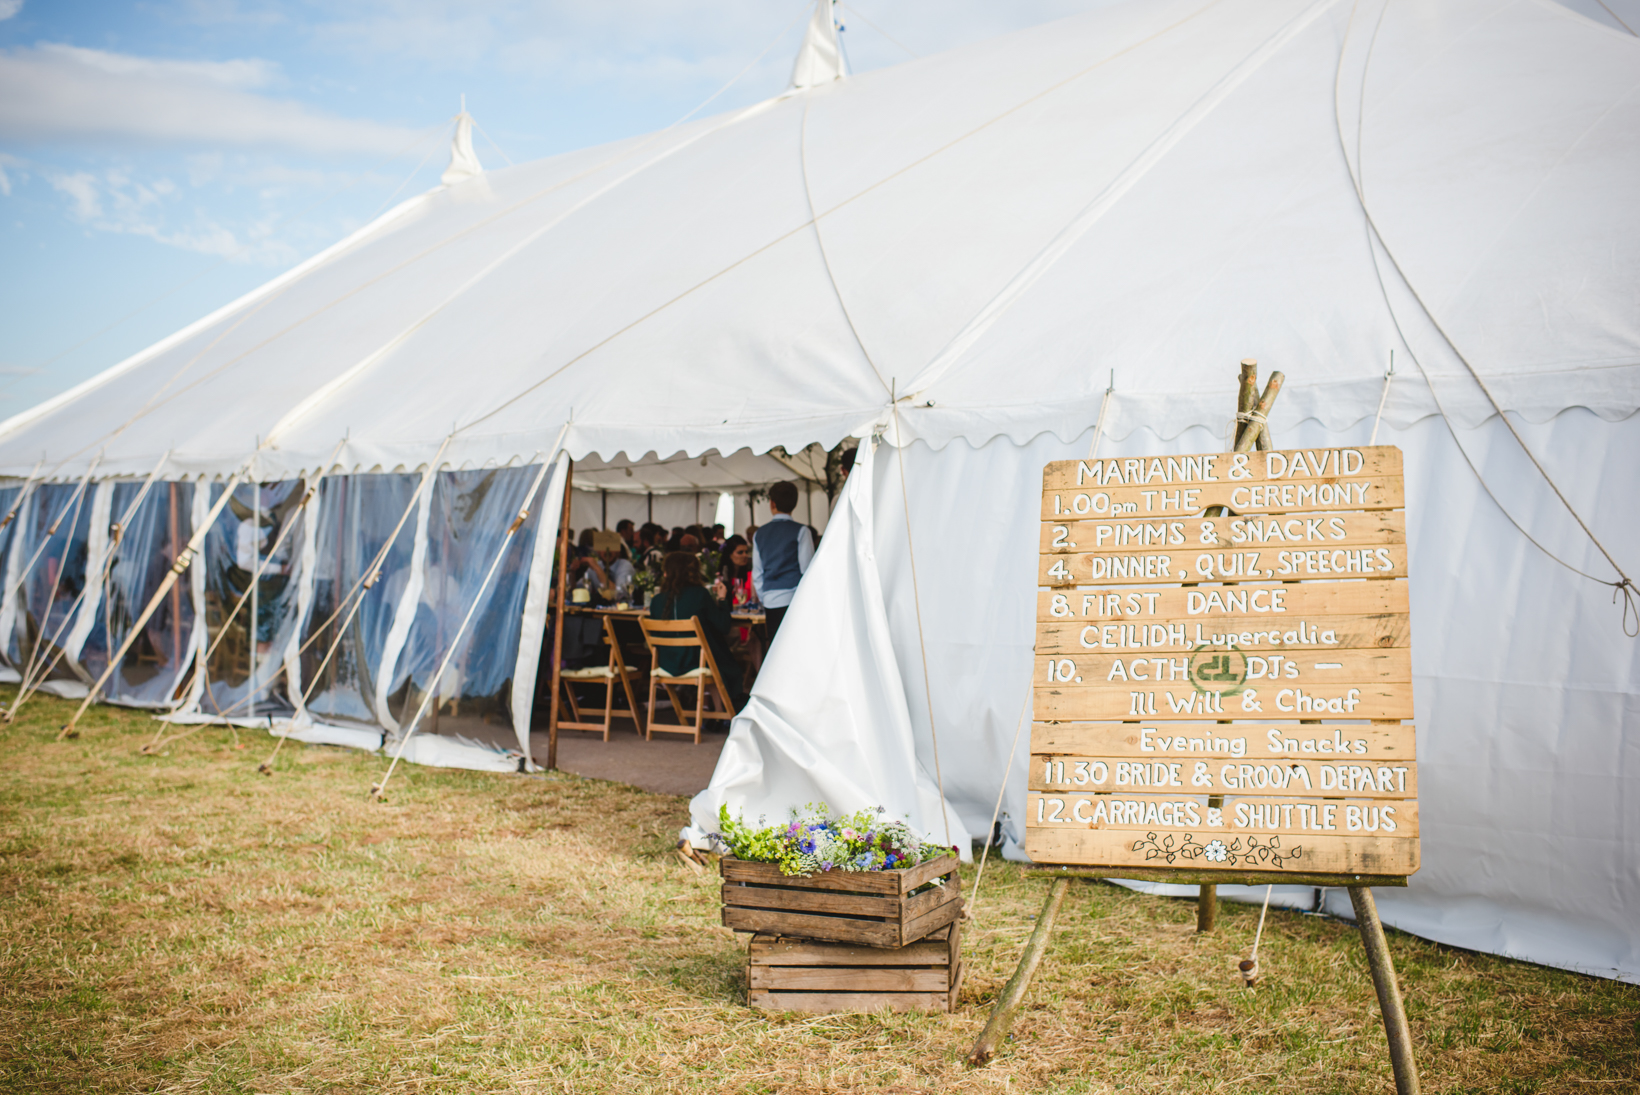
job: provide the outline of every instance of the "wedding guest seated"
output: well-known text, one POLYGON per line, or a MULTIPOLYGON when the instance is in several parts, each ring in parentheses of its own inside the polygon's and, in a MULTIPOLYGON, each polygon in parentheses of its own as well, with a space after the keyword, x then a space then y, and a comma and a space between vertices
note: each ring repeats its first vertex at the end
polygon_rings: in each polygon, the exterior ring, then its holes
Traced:
MULTIPOLYGON (((729 605, 732 611, 751 611, 757 608, 756 593, 752 583, 751 546, 742 536, 734 535, 724 543, 721 555, 722 560, 717 580, 714 584, 714 595, 729 605)), ((736 628, 734 648, 747 662, 746 681, 754 681, 761 668, 763 656, 762 628, 742 624, 736 628)))
MULTIPOLYGON (((719 671, 727 678, 725 682, 737 711, 744 703, 746 698, 737 663, 730 648, 732 625, 729 607, 712 596, 704 586, 697 557, 687 552, 674 552, 667 555, 664 565, 661 585, 650 605, 651 619, 672 620, 699 619, 719 671)), ((699 652, 687 648, 659 647, 656 651, 656 665, 677 677, 699 667, 699 652)))
POLYGON ((577 587, 583 582, 589 561, 593 556, 592 542, 597 530, 590 527, 583 530, 577 539, 570 533, 573 544, 569 552, 568 579, 570 587, 577 587))
POLYGON ((661 525, 650 522, 641 527, 639 538, 639 561, 642 566, 658 575, 664 563, 666 531, 661 525))
POLYGON ((590 547, 594 554, 586 562, 586 569, 581 580, 581 586, 591 591, 606 604, 630 600, 632 580, 636 572, 635 566, 624 554, 625 545, 617 533, 604 530, 595 530, 590 547))
POLYGON ((751 546, 743 537, 736 535, 729 538, 722 546, 720 568, 713 592, 736 608, 756 601, 756 595, 752 585, 751 546))

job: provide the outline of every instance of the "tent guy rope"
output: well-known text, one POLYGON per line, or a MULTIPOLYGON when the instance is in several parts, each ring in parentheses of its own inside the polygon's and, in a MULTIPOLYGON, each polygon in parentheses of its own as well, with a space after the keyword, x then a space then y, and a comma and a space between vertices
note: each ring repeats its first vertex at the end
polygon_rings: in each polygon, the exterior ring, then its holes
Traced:
POLYGON ((894 415, 895 427, 894 444, 901 488, 903 512, 906 524, 907 550, 911 573, 912 592, 932 748, 946 846, 955 848, 951 841, 949 811, 943 783, 937 727, 931 689, 931 680, 921 608, 915 551, 903 454, 904 437, 902 431, 897 400, 890 403, 894 415))
POLYGON ((1368 243, 1382 298, 1400 337, 1419 369, 1456 444, 1483 489, 1510 521, 1535 547, 1567 569, 1593 581, 1613 587, 1613 602, 1621 595, 1624 603, 1621 625, 1629 637, 1640 636, 1640 606, 1636 605, 1637 588, 1634 582, 1572 504, 1527 443, 1479 371, 1460 348, 1405 271, 1375 219, 1366 198, 1361 177, 1363 119, 1366 79, 1379 33, 1388 10, 1387 2, 1379 13, 1363 59, 1356 113, 1356 153, 1352 162, 1345 137, 1342 100, 1344 58, 1355 29, 1355 8, 1351 12, 1340 50, 1334 81, 1334 121, 1338 142, 1368 234, 1368 243), (1619 575, 1616 581, 1598 578, 1561 559, 1531 536, 1502 505, 1465 450, 1441 402, 1432 378, 1407 338, 1393 306, 1378 258, 1380 247, 1399 278, 1450 351, 1456 357, 1540 476, 1589 540, 1619 575))

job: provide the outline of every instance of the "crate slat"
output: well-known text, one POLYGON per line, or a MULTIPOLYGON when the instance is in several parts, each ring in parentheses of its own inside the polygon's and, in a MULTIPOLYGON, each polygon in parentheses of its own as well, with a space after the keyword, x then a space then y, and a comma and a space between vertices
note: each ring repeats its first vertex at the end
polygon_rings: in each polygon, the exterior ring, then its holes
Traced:
POLYGON ((945 1012, 951 1010, 950 994, 945 992, 914 993, 778 992, 759 990, 750 995, 751 1006, 768 1010, 779 1010, 818 1014, 866 1012, 884 1009, 895 1011, 932 1011, 945 1012))
POLYGON ((931 936, 903 948, 888 949, 763 936, 753 936, 749 949, 754 961, 785 966, 813 965, 818 966, 865 966, 913 964, 930 966, 951 964, 951 949, 944 936, 931 936))
POLYGON ((931 909, 926 913, 905 923, 903 931, 907 937, 916 938, 927 936, 935 930, 949 924, 955 923, 961 916, 963 906, 959 898, 955 896, 946 902, 931 909))
POLYGON ((827 913, 884 919, 897 918, 901 901, 895 896, 824 892, 772 886, 744 886, 727 882, 721 890, 724 903, 742 907, 797 910, 802 912, 827 913))
POLYGON ((882 947, 896 947, 899 941, 899 926, 872 921, 726 906, 723 911, 723 924, 735 931, 761 932, 773 935, 794 934, 805 937, 882 947))
POLYGON ((781 873, 778 864, 745 861, 725 856, 720 862, 721 875, 727 880, 777 885, 800 885, 805 888, 895 894, 901 893, 899 875, 906 872, 853 872, 833 871, 804 876, 788 876, 781 873))
POLYGON ((909 967, 866 967, 852 968, 807 966, 793 967, 752 965, 750 972, 750 987, 754 989, 774 989, 816 991, 835 991, 844 985, 853 992, 946 992, 949 987, 949 968, 944 966, 925 969, 909 967))
POLYGON ((875 948, 759 934, 750 939, 747 957, 748 1002, 752 1007, 813 1013, 874 1011, 878 1009, 951 1011, 955 1006, 963 972, 960 960, 960 924, 952 922, 915 944, 899 948, 875 948))
POLYGON ((962 908, 957 858, 946 856, 903 871, 867 872, 830 871, 808 876, 784 876, 776 864, 747 862, 731 858, 721 859, 723 924, 734 930, 878 947, 903 947, 956 920, 962 908), (911 891, 941 878, 944 884, 915 895, 911 891))
POLYGON ((944 856, 902 871, 891 872, 900 878, 900 893, 907 893, 945 874, 954 872, 958 862, 954 856, 944 856))

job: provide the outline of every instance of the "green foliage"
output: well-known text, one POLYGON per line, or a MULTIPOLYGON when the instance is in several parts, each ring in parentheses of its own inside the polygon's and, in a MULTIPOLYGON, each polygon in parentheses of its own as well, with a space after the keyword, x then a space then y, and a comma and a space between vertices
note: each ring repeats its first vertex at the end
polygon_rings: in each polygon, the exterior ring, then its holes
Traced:
POLYGON ((884 808, 834 815, 826 804, 808 804, 803 815, 794 807, 788 824, 755 828, 729 816, 726 804, 719 811, 720 831, 716 836, 732 855, 748 861, 778 863, 783 873, 795 876, 833 870, 853 872, 905 869, 953 851, 915 833, 904 822, 884 820, 884 808))

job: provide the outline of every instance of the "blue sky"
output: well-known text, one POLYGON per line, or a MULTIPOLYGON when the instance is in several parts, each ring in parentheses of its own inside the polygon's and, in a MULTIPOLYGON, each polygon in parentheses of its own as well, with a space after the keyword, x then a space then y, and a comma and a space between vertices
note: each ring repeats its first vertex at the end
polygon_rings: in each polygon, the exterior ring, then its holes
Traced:
MULTIPOLYGON (((259 284, 356 228, 394 201, 436 184, 447 159, 450 124, 463 94, 480 128, 474 144, 486 165, 520 162, 664 127, 747 69, 706 111, 734 108, 778 93, 786 84, 810 0, 582 0, 342 0, 266 3, 255 0, 154 0, 125 4, 56 0, 0 0, 0 315, 0 419, 94 374, 259 284)), ((850 64, 863 71, 1081 11, 1105 0, 852 0, 838 8, 850 64)))

